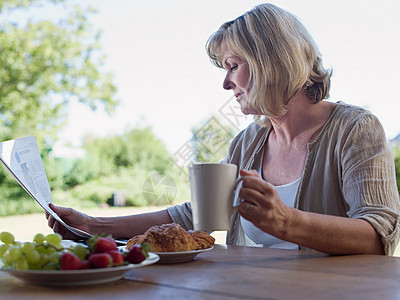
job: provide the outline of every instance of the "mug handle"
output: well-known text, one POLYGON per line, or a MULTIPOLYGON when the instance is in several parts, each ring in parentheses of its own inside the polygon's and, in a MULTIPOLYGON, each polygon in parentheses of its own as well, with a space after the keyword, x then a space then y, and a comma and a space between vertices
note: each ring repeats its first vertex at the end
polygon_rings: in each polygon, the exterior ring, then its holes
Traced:
MULTIPOLYGON (((238 184, 245 178, 241 176, 237 178, 234 185, 233 191, 235 191, 238 185, 238 184)), ((243 199, 239 199, 238 203, 234 204, 233 203, 233 208, 236 208, 244 202, 244 200, 243 199)))

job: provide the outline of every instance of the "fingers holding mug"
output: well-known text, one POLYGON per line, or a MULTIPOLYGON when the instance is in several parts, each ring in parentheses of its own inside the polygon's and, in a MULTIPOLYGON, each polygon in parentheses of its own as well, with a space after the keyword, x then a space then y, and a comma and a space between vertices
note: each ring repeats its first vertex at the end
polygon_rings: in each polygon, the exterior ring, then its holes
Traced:
POLYGON ((242 216, 247 217, 253 215, 254 215, 254 209, 255 209, 257 205, 255 203, 247 201, 243 201, 236 207, 238 207, 238 211, 242 216))
POLYGON ((246 211, 247 212, 245 213, 250 215, 252 211, 255 206, 254 204, 250 203, 246 211))
MULTIPOLYGON (((234 189, 235 191, 237 189, 240 183, 246 179, 246 177, 251 177, 254 179, 260 179, 258 172, 255 170, 247 170, 241 169, 239 172, 239 176, 236 180, 235 182, 234 189)), ((233 205, 234 209, 238 207, 245 201, 243 197, 240 196, 240 192, 237 200, 233 205)), ((241 191, 243 187, 243 184, 240 188, 241 191)))

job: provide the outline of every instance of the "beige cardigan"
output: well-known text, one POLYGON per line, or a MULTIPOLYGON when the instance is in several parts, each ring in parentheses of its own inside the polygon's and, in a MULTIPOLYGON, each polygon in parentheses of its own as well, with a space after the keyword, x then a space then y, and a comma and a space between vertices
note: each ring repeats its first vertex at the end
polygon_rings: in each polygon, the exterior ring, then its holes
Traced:
MULTIPOLYGON (((400 206, 395 176, 394 160, 383 129, 378 119, 367 110, 339 102, 334 111, 315 140, 308 145, 308 154, 304 170, 296 197, 295 207, 301 210, 323 214, 346 217, 364 219, 372 225, 381 237, 387 255, 393 255, 398 242, 400 233, 399 228, 400 206)), ((222 163, 232 163, 237 165, 239 169, 250 170, 261 157, 261 150, 270 129, 270 125, 263 127, 253 123, 236 136, 229 147, 228 155, 222 163)), ((232 217, 232 226, 227 235, 227 244, 257 246, 243 233, 237 211, 232 217)), ((167 209, 174 222, 178 223, 187 229, 193 229, 190 202, 167 209)))

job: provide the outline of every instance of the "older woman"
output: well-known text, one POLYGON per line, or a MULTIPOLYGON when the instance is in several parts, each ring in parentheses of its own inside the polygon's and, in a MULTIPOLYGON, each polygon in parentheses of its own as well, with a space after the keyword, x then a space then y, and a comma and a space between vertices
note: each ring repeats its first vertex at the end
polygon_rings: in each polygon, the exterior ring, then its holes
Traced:
MULTIPOLYGON (((393 254, 399 239, 398 223, 400 210, 399 199, 396 184, 393 158, 382 127, 376 117, 366 110, 340 102, 334 103, 323 101, 329 95, 330 71, 323 68, 320 54, 310 34, 294 15, 271 4, 262 4, 234 20, 225 23, 210 38, 207 44, 207 51, 213 63, 227 72, 222 87, 231 90, 240 104, 243 113, 255 115, 255 122, 236 136, 230 146, 224 162, 236 164, 240 170, 240 175, 245 177, 240 192, 234 197, 242 199, 242 203, 232 218, 232 227, 227 236, 227 243, 241 245, 260 245, 270 247, 290 248, 305 247, 333 254, 353 254, 358 253, 393 254)), ((192 228, 191 209, 189 202, 159 212, 141 215, 113 218, 96 218, 87 216, 69 208, 54 208, 64 221, 92 233, 110 233, 117 237, 129 237, 141 233, 152 225, 171 222, 178 223, 187 229, 192 228)), ((65 233, 54 219, 48 216, 50 225, 56 231, 65 233)))

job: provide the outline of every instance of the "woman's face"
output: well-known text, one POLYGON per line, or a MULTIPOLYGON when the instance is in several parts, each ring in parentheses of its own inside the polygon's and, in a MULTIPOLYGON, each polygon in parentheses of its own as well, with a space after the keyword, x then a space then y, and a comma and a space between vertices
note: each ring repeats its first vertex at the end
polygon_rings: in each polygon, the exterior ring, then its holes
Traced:
POLYGON ((241 58, 232 53, 227 46, 226 43, 223 43, 222 48, 222 60, 223 66, 227 73, 223 82, 223 88, 227 90, 232 90, 237 101, 241 106, 241 110, 245 115, 252 114, 258 114, 260 113, 250 108, 248 104, 248 96, 251 88, 252 82, 249 82, 250 74, 249 66, 247 62, 241 58))

